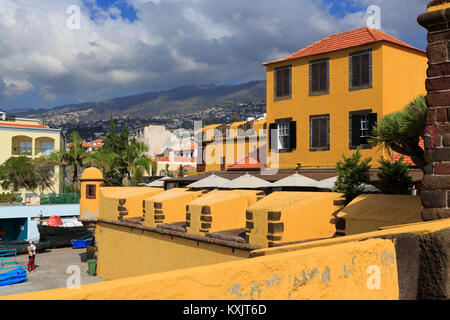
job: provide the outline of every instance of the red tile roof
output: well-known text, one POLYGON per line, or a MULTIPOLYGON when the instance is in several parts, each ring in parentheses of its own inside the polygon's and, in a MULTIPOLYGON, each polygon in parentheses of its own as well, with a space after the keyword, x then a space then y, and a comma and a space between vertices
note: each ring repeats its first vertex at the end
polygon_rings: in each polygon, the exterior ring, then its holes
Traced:
POLYGON ((184 147, 183 147, 175 151, 179 152, 188 151, 193 151, 197 149, 198 147, 197 143, 194 143, 188 146, 184 147))
MULTIPOLYGON (((195 158, 183 157, 179 157, 175 156, 173 162, 190 162, 195 163, 196 161, 196 159, 195 158)), ((169 157, 167 156, 165 157, 155 157, 155 161, 158 162, 169 162, 169 157)))
POLYGON ((10 127, 14 127, 31 128, 36 128, 45 129, 49 129, 49 127, 48 126, 38 125, 29 125, 25 124, 11 123, 7 123, 9 122, 4 123, 0 122, 0 126, 10 127))
MULTIPOLYGON (((414 166, 414 163, 409 156, 403 155, 403 157, 404 157, 402 162, 405 163, 409 164, 412 166, 414 166)), ((397 153, 396 153, 390 158, 391 162, 395 162, 399 160, 400 159, 402 155, 397 153)), ((419 141, 419 145, 423 150, 424 148, 424 142, 422 138, 421 137, 419 141)))
POLYGON ((381 41, 385 41, 393 43, 424 53, 425 51, 416 48, 389 35, 379 30, 366 27, 348 31, 332 35, 318 41, 300 50, 281 59, 269 62, 263 63, 264 66, 278 62, 286 61, 309 56, 335 51, 359 46, 373 43, 381 41))
POLYGON ((242 170, 259 169, 267 167, 262 163, 265 163, 267 150, 266 145, 265 145, 252 152, 242 159, 233 164, 229 165, 227 169, 230 170, 242 170), (259 157, 259 162, 258 160, 259 157))

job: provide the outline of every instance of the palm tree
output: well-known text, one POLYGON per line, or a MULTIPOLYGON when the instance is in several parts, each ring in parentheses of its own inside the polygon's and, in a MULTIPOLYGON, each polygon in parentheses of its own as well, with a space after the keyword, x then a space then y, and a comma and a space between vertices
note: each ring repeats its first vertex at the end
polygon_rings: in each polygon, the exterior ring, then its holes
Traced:
POLYGON ((129 142, 126 148, 122 153, 120 157, 123 164, 122 168, 118 168, 126 172, 126 176, 131 182, 131 178, 136 183, 142 182, 143 174, 143 170, 150 173, 150 160, 145 154, 148 150, 147 146, 141 142, 137 142, 133 140, 134 141, 129 142))
POLYGON ((76 192, 78 191, 78 173, 79 169, 83 167, 83 157, 86 155, 82 146, 82 140, 79 134, 74 130, 70 135, 70 146, 68 152, 64 149, 53 153, 50 157, 50 160, 54 161, 60 164, 63 168, 67 167, 71 167, 73 172, 73 176, 72 180, 73 186, 73 191, 76 192))
POLYGON ((368 141, 373 145, 378 146, 387 151, 389 155, 393 151, 403 155, 409 156, 416 166, 423 169, 426 164, 424 157, 424 150, 420 147, 419 142, 420 138, 424 139, 424 134, 426 123, 426 114, 427 106, 424 95, 420 95, 403 108, 403 110, 385 115, 373 129, 371 139, 368 141))

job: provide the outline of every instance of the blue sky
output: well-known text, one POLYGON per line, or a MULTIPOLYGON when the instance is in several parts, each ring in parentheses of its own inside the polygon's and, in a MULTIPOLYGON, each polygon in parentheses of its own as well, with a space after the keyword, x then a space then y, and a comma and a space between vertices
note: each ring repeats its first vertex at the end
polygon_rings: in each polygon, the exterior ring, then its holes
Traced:
POLYGON ((426 31, 416 23, 417 16, 426 10, 426 1, 419 0, 229 0, 59 0, 0 0, 0 109, 31 108, 45 108, 74 103, 102 100, 125 95, 197 84, 226 84, 265 79, 265 70, 261 63, 287 55, 331 34, 365 26, 367 19, 367 8, 371 5, 379 5, 383 31, 421 49, 426 48, 426 31), (80 9, 80 16, 67 9, 74 5, 80 9), (70 27, 68 21, 79 23, 76 28, 70 27))

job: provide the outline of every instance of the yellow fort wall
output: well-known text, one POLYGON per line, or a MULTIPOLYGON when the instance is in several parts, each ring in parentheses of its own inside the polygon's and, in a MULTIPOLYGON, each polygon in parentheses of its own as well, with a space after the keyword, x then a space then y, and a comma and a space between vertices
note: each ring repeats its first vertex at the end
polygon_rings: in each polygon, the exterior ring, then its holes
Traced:
POLYGON ((100 222, 97 226, 95 235, 98 248, 97 273, 102 279, 109 280, 166 271, 186 268, 244 259, 249 257, 248 251, 183 238, 160 233, 100 222))
POLYGON ((143 226, 156 227, 160 224, 165 223, 181 222, 186 220, 186 206, 192 201, 207 193, 207 190, 197 191, 184 188, 174 188, 146 199, 143 201, 144 209, 143 207, 144 216, 143 226))
POLYGON ((332 237, 336 233, 335 222, 335 216, 342 207, 342 198, 343 194, 335 193, 305 192, 274 192, 258 202, 254 204, 247 209, 247 233, 250 244, 265 247, 280 243, 332 237))
POLYGON ((99 189, 101 194, 100 203, 99 217, 103 219, 115 221, 125 218, 142 217, 143 214, 142 209, 142 201, 147 198, 159 193, 164 192, 164 188, 138 187, 104 187, 99 189))
POLYGON ((257 258, 148 275, 86 285, 82 286, 79 290, 59 289, 6 297, 6 299, 97 299, 101 300, 130 299, 190 300, 209 299, 254 300, 316 299, 398 299, 399 295, 398 278, 394 245, 390 240, 373 239, 365 241, 334 245, 328 247, 297 251, 257 258))
POLYGON ((427 234, 450 228, 450 219, 408 225, 374 232, 272 248, 268 248, 252 251, 252 255, 261 257, 238 261, 135 277, 81 286, 79 290, 61 289, 35 292, 1 297, 0 299, 103 299, 107 300, 124 299, 251 299, 251 297, 265 299, 397 299, 399 295, 398 278, 394 245, 391 240, 371 239, 376 237, 389 236, 409 233, 418 235, 427 234), (367 283, 372 284, 373 268, 368 271, 369 266, 380 267, 380 289, 367 290, 367 283), (330 275, 328 283, 322 283, 322 273, 328 269, 330 275))
POLYGON ((208 194, 189 203, 186 214, 187 228, 188 234, 203 235, 208 232, 214 232, 234 229, 245 228, 246 220, 245 214, 248 207, 264 197, 264 192, 253 190, 214 190, 208 194))
POLYGON ((399 225, 420 222, 424 222, 421 216, 423 207, 419 196, 402 195, 367 194, 365 194, 367 195, 361 195, 356 198, 350 203, 337 215, 338 219, 342 219, 346 222, 337 223, 337 229, 347 235, 357 234, 379 230, 382 227, 399 225))

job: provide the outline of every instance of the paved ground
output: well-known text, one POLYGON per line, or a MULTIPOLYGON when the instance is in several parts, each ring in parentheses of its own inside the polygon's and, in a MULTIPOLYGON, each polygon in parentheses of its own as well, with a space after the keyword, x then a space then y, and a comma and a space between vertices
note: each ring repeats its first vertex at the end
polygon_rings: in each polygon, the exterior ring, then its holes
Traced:
MULTIPOLYGON (((48 249, 48 250, 38 253, 36 257, 36 269, 28 274, 28 281, 24 283, 14 284, 13 285, 0 287, 0 296, 29 292, 53 289, 65 287, 68 279, 72 275, 67 272, 67 268, 72 265, 80 266, 80 285, 103 281, 103 280, 96 276, 89 276, 88 271, 88 264, 86 261, 86 249, 74 249, 70 247, 68 248, 48 249)), ((17 257, 19 265, 26 265, 28 261, 27 255, 22 254, 17 257)))

